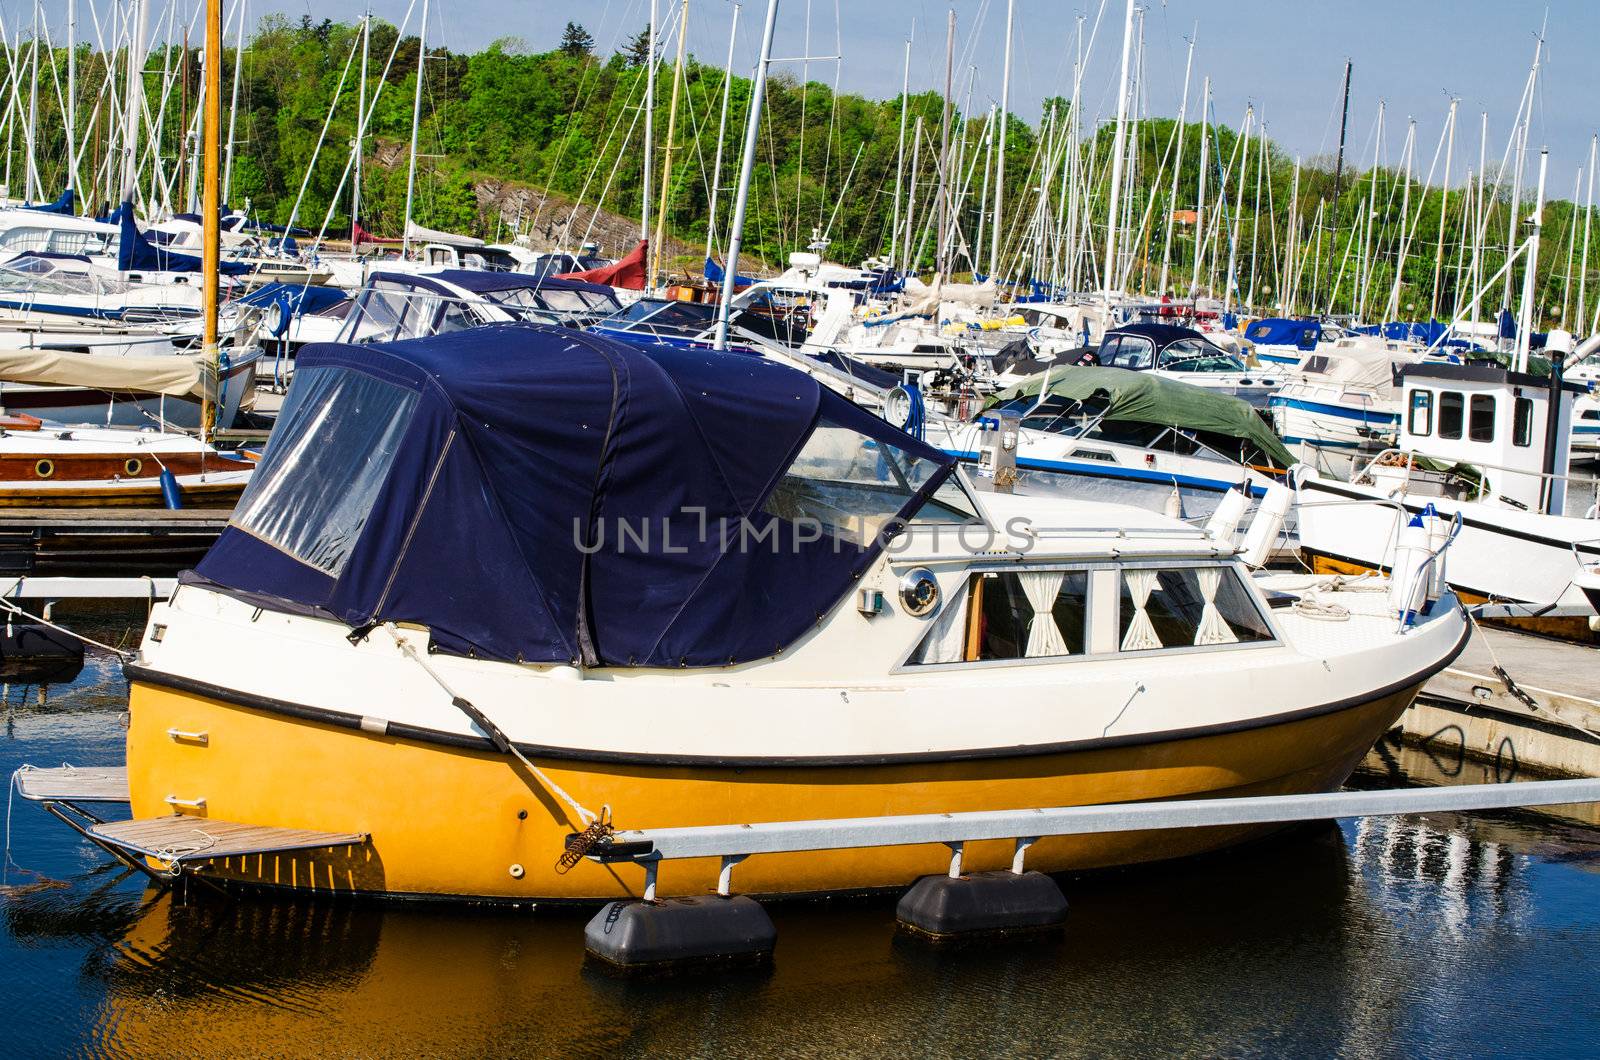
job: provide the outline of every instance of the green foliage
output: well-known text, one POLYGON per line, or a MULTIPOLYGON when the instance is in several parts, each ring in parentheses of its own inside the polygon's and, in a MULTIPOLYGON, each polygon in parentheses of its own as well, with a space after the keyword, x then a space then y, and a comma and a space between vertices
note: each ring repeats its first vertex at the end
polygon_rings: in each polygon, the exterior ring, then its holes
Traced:
MULTIPOLYGON (((1397 299, 1401 315, 1449 314, 1465 281, 1462 188, 1426 188, 1388 167, 1362 173, 1348 165, 1336 190, 1330 159, 1301 166, 1296 199, 1294 160, 1254 135, 1244 162, 1237 132, 1214 124, 1206 144, 1207 205, 1212 210, 1202 240, 1172 214, 1194 209, 1200 181, 1201 125, 1146 118, 1134 125, 1125 212, 1132 291, 1156 292, 1166 252, 1169 289, 1188 290, 1198 253, 1200 286, 1221 293, 1234 240, 1237 295, 1269 310, 1297 273, 1297 310, 1328 307, 1380 318, 1391 300, 1402 241, 1407 245, 1397 299)), ((470 56, 432 47, 425 59, 414 218, 424 225, 493 237, 509 223, 558 236, 569 211, 543 193, 637 218, 644 181, 642 137, 648 30, 605 59, 595 57, 589 32, 573 21, 548 53, 507 37, 470 56), (523 217, 505 218, 475 190, 488 183, 534 189, 523 217)), ((853 262, 895 248, 897 261, 930 269, 942 99, 932 91, 906 98, 901 232, 891 233, 901 152, 902 102, 842 94, 784 71, 770 80, 744 236, 746 251, 772 263, 825 234, 832 259, 853 262), (904 209, 914 184, 916 205, 908 250, 904 209)), ((242 57, 224 49, 224 101, 241 63, 230 201, 269 221, 342 231, 349 223, 353 176, 346 154, 357 133, 362 29, 325 19, 262 18, 242 57)), ((1063 245, 1082 248, 1072 275, 1083 289, 1099 286, 1114 129, 1080 120, 1078 164, 1063 147, 1073 118, 1071 101, 1053 96, 1034 123, 1007 115, 1003 269, 1010 274, 1060 278, 1063 245), (1072 239, 1061 177, 1075 171, 1089 196, 1088 219, 1072 239)), ((400 233, 420 44, 386 23, 373 23, 365 96, 370 112, 361 171, 361 223, 379 234, 400 233)), ((707 241, 724 71, 691 59, 686 62, 666 212, 668 232, 689 243, 707 241)), ((200 96, 200 52, 176 47, 147 56, 145 83, 163 178, 145 161, 139 181, 141 199, 177 213, 189 207, 187 131, 200 96)), ((119 122, 100 101, 107 78, 125 78, 125 56, 81 48, 77 59, 81 197, 98 205, 120 194, 119 122)), ((953 220, 971 256, 956 258, 955 272, 986 264, 990 218, 979 249, 979 208, 989 157, 986 109, 953 116, 951 177, 962 190, 953 220)), ((1542 326, 1572 311, 1581 285, 1592 308, 1600 287, 1566 265, 1581 228, 1581 210, 1559 201, 1547 205, 1538 284, 1542 326)), ((736 76, 731 86, 713 250, 724 246, 752 84, 736 76)), ((68 159, 56 94, 39 93, 39 195, 50 199, 67 179, 68 159)), ((1489 246, 1479 274, 1487 279, 1504 262, 1510 206, 1492 202, 1482 222, 1489 246)), ((655 186, 658 195, 672 78, 669 64, 657 80, 655 186)), ((26 168, 22 136, 13 136, 7 165, 17 192, 26 168)), ((44 55, 64 87, 65 51, 44 55)), ((1484 305, 1491 314, 1504 292, 1495 290, 1484 305)))

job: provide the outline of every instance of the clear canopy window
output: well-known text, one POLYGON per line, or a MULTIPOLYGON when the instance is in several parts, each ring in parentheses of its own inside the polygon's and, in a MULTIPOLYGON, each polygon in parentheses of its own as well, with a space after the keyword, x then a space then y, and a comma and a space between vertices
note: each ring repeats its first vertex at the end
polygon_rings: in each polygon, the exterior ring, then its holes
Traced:
MULTIPOLYGON (((790 521, 818 526, 824 535, 863 547, 869 545, 944 465, 917 457, 889 443, 878 441, 847 427, 822 419, 764 505, 765 513, 790 521)), ((966 519, 971 512, 958 512, 949 500, 929 499, 918 519, 927 517, 929 509, 949 511, 949 519, 966 519)))
POLYGON ((347 369, 309 366, 297 374, 264 457, 234 513, 232 524, 329 576, 338 577, 364 527, 405 432, 416 403, 416 392, 347 369))

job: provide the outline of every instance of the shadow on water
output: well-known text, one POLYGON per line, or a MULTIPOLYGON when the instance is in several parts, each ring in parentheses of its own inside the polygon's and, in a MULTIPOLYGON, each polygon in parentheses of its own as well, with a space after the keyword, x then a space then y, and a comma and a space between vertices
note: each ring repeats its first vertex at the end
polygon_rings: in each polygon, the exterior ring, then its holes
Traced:
MULTIPOLYGON (((1533 814, 1445 815, 1306 826, 1224 853, 1154 866, 1062 878, 1072 911, 1062 937, 937 949, 895 936, 893 901, 881 898, 773 904, 779 944, 772 968, 685 979, 619 980, 585 968, 581 934, 589 911, 514 911, 342 901, 147 888, 31 806, 16 808, 22 860, 54 885, 0 893, 0 1051, 10 1054, 259 1056, 708 1055, 760 1056, 1218 1054, 1367 1055, 1597 1051, 1600 1004, 1592 989, 1600 929, 1594 874, 1600 834, 1580 821, 1533 814)), ((103 660, 45 706, 16 707, 0 745, 7 771, 19 762, 104 761, 120 747, 122 730, 116 666, 103 660)), ((1417 749, 1383 747, 1368 757, 1359 784, 1476 782, 1471 767, 1435 771, 1417 749)))

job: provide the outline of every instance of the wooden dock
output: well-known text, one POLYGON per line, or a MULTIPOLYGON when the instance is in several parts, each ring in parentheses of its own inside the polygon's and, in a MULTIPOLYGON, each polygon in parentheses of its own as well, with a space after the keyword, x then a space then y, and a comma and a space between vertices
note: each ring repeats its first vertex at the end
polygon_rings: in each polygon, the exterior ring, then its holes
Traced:
POLYGON ((231 514, 229 509, 56 508, 0 508, 0 574, 66 576, 170 576, 194 566, 220 534, 231 514))
POLYGON ((1478 627, 1465 653, 1428 683, 1418 701, 1400 720, 1403 737, 1439 753, 1464 754, 1490 762, 1507 779, 1519 771, 1600 777, 1600 648, 1502 629, 1478 627))

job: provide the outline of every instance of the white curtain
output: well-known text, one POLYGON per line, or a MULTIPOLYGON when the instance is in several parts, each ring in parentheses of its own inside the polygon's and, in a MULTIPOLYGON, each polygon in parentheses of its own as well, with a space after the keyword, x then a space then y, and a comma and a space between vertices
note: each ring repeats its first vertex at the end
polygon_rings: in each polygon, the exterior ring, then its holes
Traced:
POLYGON ((967 630, 968 599, 971 593, 966 585, 953 598, 940 613, 927 633, 914 658, 916 663, 929 664, 958 663, 964 661, 967 630))
POLYGON ((1195 639, 1196 646, 1237 642, 1238 638, 1222 616, 1216 602, 1216 598, 1224 571, 1220 568, 1201 568, 1196 571, 1204 605, 1201 620, 1195 639))
POLYGON ((1018 573, 1021 586, 1033 610, 1025 654, 1028 658, 1068 655, 1068 648, 1054 617, 1053 608, 1066 574, 1062 571, 1032 571, 1018 573))
POLYGON ((1163 646, 1154 628, 1147 610, 1147 602, 1157 583, 1157 570, 1126 570, 1123 576, 1134 606, 1134 616, 1120 645, 1123 651, 1149 650, 1163 646))

